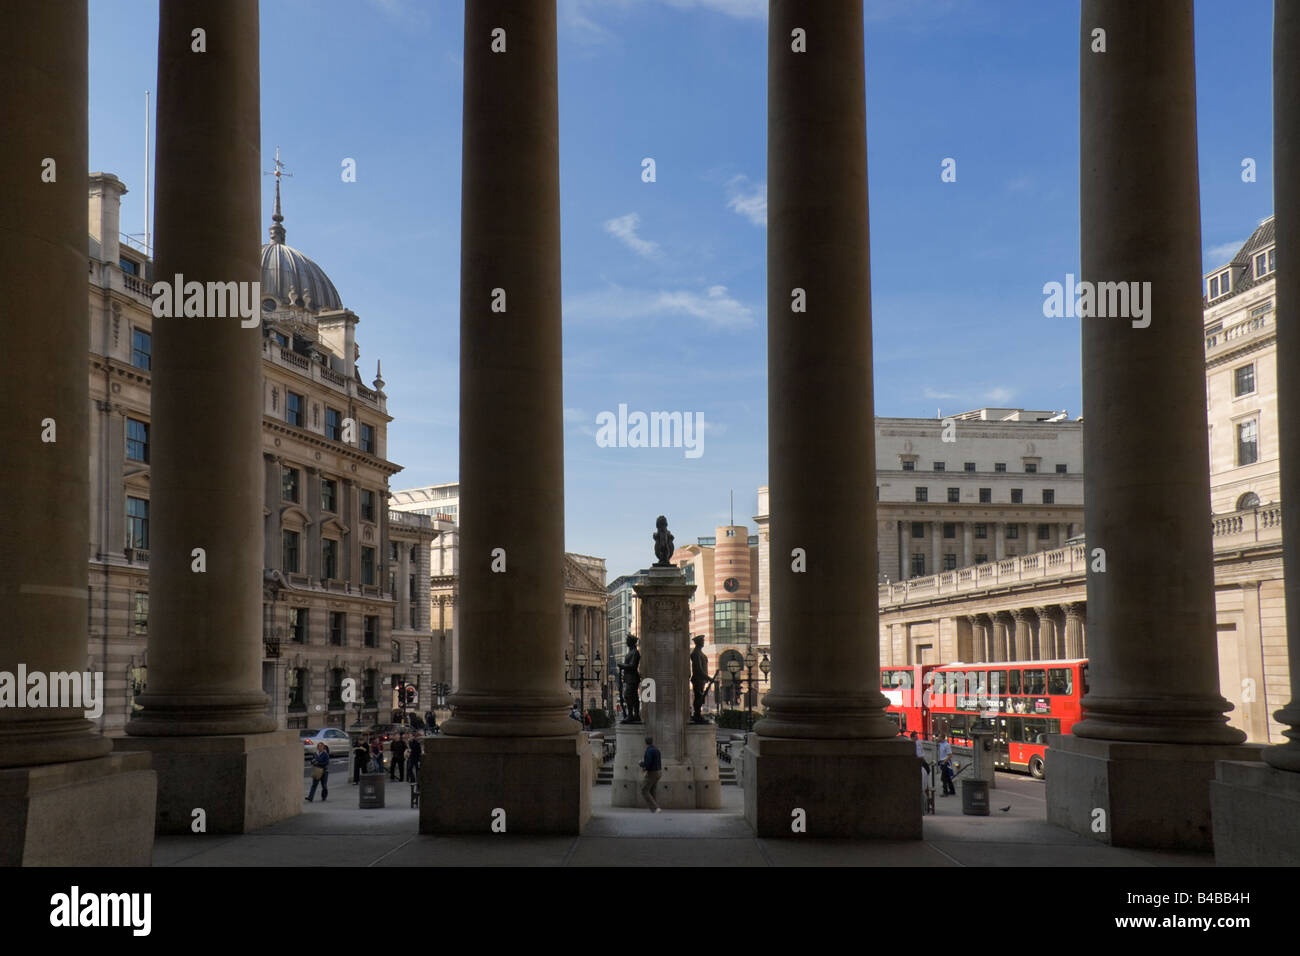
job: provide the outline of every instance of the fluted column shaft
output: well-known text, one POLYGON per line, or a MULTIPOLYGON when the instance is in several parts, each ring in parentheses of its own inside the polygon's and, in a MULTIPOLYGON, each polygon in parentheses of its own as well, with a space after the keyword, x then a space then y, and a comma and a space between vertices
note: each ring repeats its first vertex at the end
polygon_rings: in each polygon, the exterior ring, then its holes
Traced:
MULTIPOLYGON (((265 480, 261 456, 262 388, 260 321, 247 328, 241 316, 219 317, 158 317, 153 322, 151 521, 149 685, 139 701, 144 711, 128 725, 128 734, 155 736, 257 733, 275 730, 261 686, 262 507, 265 480), (199 570, 195 549, 202 549, 206 570, 199 570)), ((193 282, 239 283, 245 290, 260 281, 260 164, 259 28, 257 0, 232 0, 215 5, 195 0, 171 0, 160 8, 158 62, 156 279, 172 285, 182 275, 187 292, 193 282), (195 52, 192 30, 203 28, 206 52, 195 52)))
MULTIPOLYGON (((86 664, 87 543, 89 539, 89 404, 85 346, 88 341, 86 211, 88 190, 87 69, 87 7, 83 3, 9 4, 5 27, 0 33, 0 109, 4 130, 0 156, 0 178, 6 185, 0 205, 0 286, 3 298, 7 382, 0 427, 0 579, 0 670, 17 675, 20 663, 30 672, 84 672, 86 664)), ((0 708, 0 768, 98 757, 112 749, 109 741, 95 733, 79 707, 0 708)))
POLYGON ((1008 660, 1008 634, 1007 619, 1003 612, 996 612, 991 615, 992 627, 992 662, 1002 662, 1008 660))
POLYGON ((450 699, 457 712, 445 725, 445 733, 460 736, 573 736, 575 729, 567 714, 571 701, 563 683, 564 615, 564 509, 557 61, 555 5, 527 0, 476 0, 465 5, 461 271, 460 465, 461 477, 460 659, 458 692, 450 699))
POLYGON ((769 9, 768 86, 768 332, 772 638, 774 668, 767 718, 756 725, 761 736, 807 738, 884 738, 897 730, 882 714, 887 701, 879 691, 876 594, 860 582, 877 580, 875 542, 868 536, 843 534, 844 527, 876 527, 864 61, 862 7, 857 3, 807 4, 774 0, 769 9), (807 52, 792 50, 794 30, 804 30, 807 52))
POLYGON ((1238 743, 1245 735, 1226 724, 1229 704, 1219 693, 1211 540, 1204 510, 1209 499, 1203 337, 1199 317, 1201 258, 1192 0, 1161 0, 1136 4, 1121 0, 1084 0, 1081 25, 1081 282, 1137 284, 1142 310, 1130 295, 1128 315, 1080 317, 1083 369, 1086 535, 1089 548, 1107 549, 1107 572, 1089 572, 1087 583, 1088 613, 1098 632, 1090 653, 1090 692, 1084 703, 1087 717, 1074 727, 1074 735, 1104 739, 1180 743, 1238 743), (1106 29, 1106 52, 1092 53, 1092 30, 1106 29))
POLYGON ((1074 602, 1064 605, 1065 621, 1065 646, 1066 658, 1075 659, 1084 657, 1083 646, 1082 627, 1085 610, 1084 605, 1074 602))
POLYGON ((1056 630, 1056 624, 1050 607, 1038 606, 1034 608, 1039 624, 1039 648, 1042 658, 1049 659, 1055 659, 1059 658, 1056 630))
MULTIPOLYGON (((1286 726, 1287 743, 1264 750, 1264 760, 1277 769, 1300 772, 1300 330, 1294 320, 1278 322, 1276 345, 1280 477, 1282 506, 1284 587, 1291 700, 1274 716, 1286 726)), ((1278 301, 1300 303, 1300 230, 1300 186, 1292 172, 1300 161, 1300 12, 1294 3, 1277 1, 1274 8, 1274 170, 1276 248, 1281 267, 1276 273, 1278 301)))
POLYGON ((1024 609, 1016 609, 1011 612, 1014 623, 1014 649, 1011 653, 1011 660, 1027 660, 1034 659, 1031 643, 1031 635, 1029 613, 1024 609))

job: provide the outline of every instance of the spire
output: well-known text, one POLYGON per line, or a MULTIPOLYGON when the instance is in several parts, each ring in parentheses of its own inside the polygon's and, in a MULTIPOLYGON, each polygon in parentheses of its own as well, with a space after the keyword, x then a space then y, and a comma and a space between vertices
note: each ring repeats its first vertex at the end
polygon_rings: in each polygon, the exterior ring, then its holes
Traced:
POLYGON ((275 168, 273 172, 265 172, 264 175, 275 175, 275 197, 274 212, 272 217, 273 223, 269 230, 270 238, 272 243, 284 244, 286 233, 282 224, 284 219, 281 209, 280 180, 282 175, 292 176, 293 174, 284 172, 284 165, 280 159, 279 150, 277 145, 274 164, 275 168))
POLYGON ((377 370, 376 377, 373 381, 373 385, 376 391, 382 391, 384 385, 386 384, 382 377, 382 364, 381 360, 377 360, 377 370))

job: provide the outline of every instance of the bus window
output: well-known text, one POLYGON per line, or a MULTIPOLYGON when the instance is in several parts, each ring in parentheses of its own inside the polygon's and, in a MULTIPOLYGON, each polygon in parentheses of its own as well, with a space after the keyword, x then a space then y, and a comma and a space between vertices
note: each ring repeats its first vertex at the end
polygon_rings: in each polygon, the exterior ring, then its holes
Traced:
POLYGON ((913 685, 911 670, 905 669, 881 671, 881 690, 896 689, 911 690, 913 685))
POLYGON ((1054 668, 1047 671, 1047 691, 1048 695, 1067 696, 1072 693, 1071 671, 1066 668, 1054 668))
POLYGON ((1025 722, 1023 718, 1017 717, 1007 718, 1006 740, 1010 742, 1025 742, 1024 733, 1024 728, 1025 722))
POLYGON ((1007 686, 1007 693, 1013 695, 1017 695, 1021 693, 1021 673, 1019 669, 1011 669, 1009 673, 1010 682, 1007 686))
POLYGON ((900 721, 900 714, 893 712, 886 712, 885 716, 889 719, 901 730, 900 721))
POLYGON ((947 718, 947 727, 949 736, 962 738, 965 739, 969 736, 967 727, 968 719, 967 715, 962 714, 960 715, 949 715, 947 718))
POLYGON ((1007 693, 1008 682, 1007 681, 1008 672, 1005 670, 992 670, 988 672, 985 694, 988 698, 996 698, 1007 693))
POLYGON ((1042 669, 1026 669, 1023 673, 1022 692, 1027 695, 1041 695, 1046 693, 1046 671, 1042 669))
POLYGON ((1049 727, 1049 721, 1042 719, 1026 718, 1023 722, 1024 742, 1030 744, 1045 745, 1047 741, 1045 735, 1050 732, 1049 727))

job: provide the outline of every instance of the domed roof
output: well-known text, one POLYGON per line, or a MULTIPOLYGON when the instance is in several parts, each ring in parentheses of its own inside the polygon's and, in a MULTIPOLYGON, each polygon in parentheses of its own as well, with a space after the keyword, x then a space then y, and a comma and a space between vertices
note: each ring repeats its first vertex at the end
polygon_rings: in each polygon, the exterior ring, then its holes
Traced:
POLYGON ((263 299, 274 298, 280 306, 289 305, 314 312, 342 309, 343 305, 335 287, 322 268, 312 259, 300 251, 285 244, 285 232, 281 210, 279 184, 280 166, 277 149, 276 193, 273 223, 269 231, 271 241, 261 248, 261 290, 263 299))

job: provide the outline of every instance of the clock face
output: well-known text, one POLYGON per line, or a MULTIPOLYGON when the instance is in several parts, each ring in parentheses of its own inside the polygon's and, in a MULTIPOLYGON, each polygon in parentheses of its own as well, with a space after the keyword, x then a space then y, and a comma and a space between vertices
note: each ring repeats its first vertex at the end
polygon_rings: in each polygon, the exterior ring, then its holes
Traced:
POLYGON ((738 590, 739 584, 738 580, 733 577, 725 579, 724 584, 724 589, 729 592, 734 592, 738 590))

